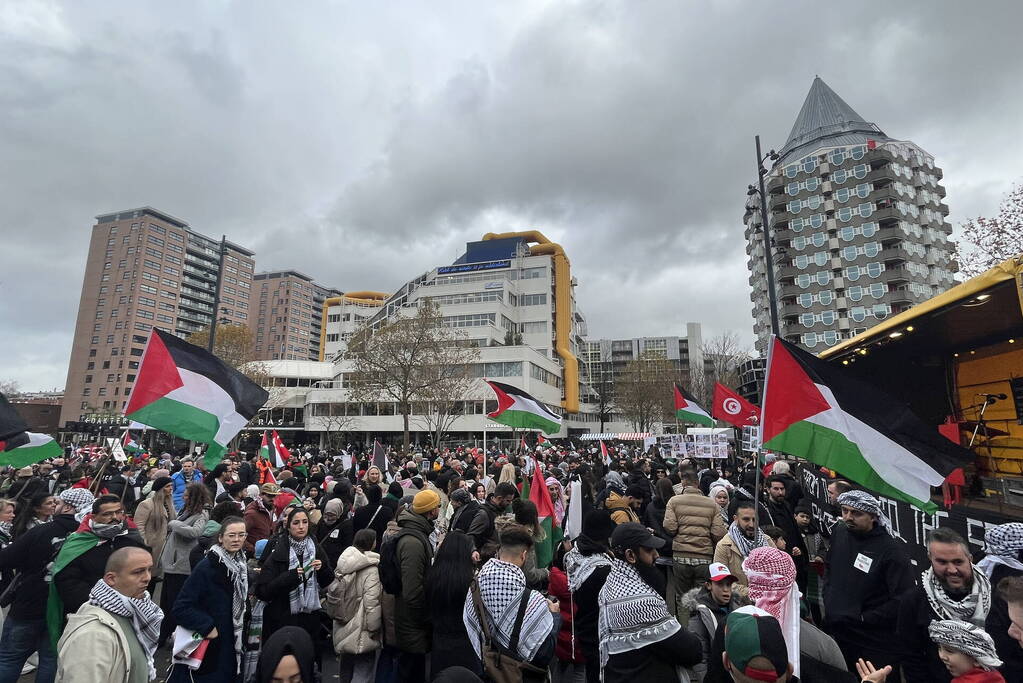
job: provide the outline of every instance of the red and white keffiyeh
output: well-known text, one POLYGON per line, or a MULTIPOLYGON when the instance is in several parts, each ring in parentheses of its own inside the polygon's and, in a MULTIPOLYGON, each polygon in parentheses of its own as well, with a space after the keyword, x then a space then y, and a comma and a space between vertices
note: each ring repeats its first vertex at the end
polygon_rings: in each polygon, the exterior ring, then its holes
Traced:
POLYGON ((800 651, 799 646, 800 611, 800 593, 796 584, 796 570, 794 562, 788 554, 774 547, 760 547, 752 550, 742 564, 749 582, 749 597, 753 600, 756 607, 763 609, 776 618, 781 626, 786 643, 789 660, 793 667, 795 676, 799 676, 800 651))

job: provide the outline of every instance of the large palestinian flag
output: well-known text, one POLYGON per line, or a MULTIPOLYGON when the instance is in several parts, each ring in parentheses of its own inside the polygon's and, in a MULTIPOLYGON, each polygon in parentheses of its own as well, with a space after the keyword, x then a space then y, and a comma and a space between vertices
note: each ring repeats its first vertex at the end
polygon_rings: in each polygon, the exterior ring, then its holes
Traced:
POLYGON ((696 423, 704 425, 708 427, 714 427, 715 421, 702 407, 698 405, 694 397, 687 392, 680 384, 674 383, 674 404, 676 415, 679 421, 696 423))
POLYGON ((938 507, 930 501, 930 488, 940 486, 949 473, 973 460, 973 454, 940 434, 936 427, 925 424, 903 404, 850 375, 839 366, 829 364, 783 340, 774 337, 770 350, 763 411, 763 448, 801 457, 833 470, 865 487, 883 495, 908 502, 932 514, 938 507))
POLYGON ((497 411, 487 414, 489 418, 499 423, 516 428, 533 429, 538 429, 548 434, 553 434, 560 431, 562 418, 554 413, 543 404, 521 389, 500 382, 485 380, 495 392, 498 403, 497 411))
POLYGON ((154 328, 146 345, 136 382, 124 411, 125 416, 142 424, 165 431, 181 438, 209 444, 206 456, 206 466, 211 467, 222 458, 228 444, 257 412, 268 398, 268 392, 204 349, 154 328))

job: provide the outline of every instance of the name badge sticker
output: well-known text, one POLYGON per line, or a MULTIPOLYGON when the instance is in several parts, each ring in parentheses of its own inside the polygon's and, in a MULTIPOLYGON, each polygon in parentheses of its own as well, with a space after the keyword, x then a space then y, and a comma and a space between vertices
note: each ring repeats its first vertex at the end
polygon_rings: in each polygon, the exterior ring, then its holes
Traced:
POLYGON ((866 556, 861 553, 857 555, 854 561, 854 567, 859 570, 865 573, 868 573, 872 565, 873 559, 866 556))

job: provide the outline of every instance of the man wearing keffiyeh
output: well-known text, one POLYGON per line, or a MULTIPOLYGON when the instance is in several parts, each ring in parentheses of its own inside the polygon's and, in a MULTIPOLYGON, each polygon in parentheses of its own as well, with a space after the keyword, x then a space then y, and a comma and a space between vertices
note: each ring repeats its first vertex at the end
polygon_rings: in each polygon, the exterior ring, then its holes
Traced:
MULTIPOLYGON (((1004 580, 1014 577, 1023 577, 1023 523, 1016 522, 999 525, 988 529, 985 535, 985 557, 977 563, 977 568, 982 571, 989 577, 991 585, 997 587, 1004 580)), ((1023 680, 1023 647, 1008 633, 1013 624, 1009 614, 1009 605, 997 589, 993 595, 991 608, 985 623, 985 629, 992 636, 999 656, 1003 663, 1001 671, 1007 680, 1023 680)))
POLYGON ((140 548, 126 547, 114 552, 108 560, 105 574, 90 591, 88 602, 71 615, 58 645, 58 666, 57 679, 69 683, 145 683, 156 678, 153 656, 156 649, 163 613, 146 592, 151 575, 152 559, 148 551, 140 548))
POLYGON ((946 528, 938 528, 931 532, 927 545, 930 565, 923 573, 918 586, 913 588, 900 599, 899 629, 906 655, 905 677, 908 683, 941 682, 950 680, 949 673, 939 657, 937 648, 931 641, 928 630, 932 621, 949 619, 967 622, 983 628, 992 603, 992 587, 987 575, 972 564, 968 544, 958 533, 946 528))

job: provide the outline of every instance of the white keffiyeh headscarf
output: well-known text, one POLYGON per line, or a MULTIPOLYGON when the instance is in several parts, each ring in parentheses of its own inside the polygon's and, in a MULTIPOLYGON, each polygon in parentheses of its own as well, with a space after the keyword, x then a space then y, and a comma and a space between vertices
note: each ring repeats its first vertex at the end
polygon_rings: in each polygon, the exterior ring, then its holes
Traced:
POLYGON ((1023 572, 1023 564, 1020 560, 1020 553, 1023 549, 1023 523, 1016 522, 998 525, 987 530, 985 534, 985 552, 988 554, 977 563, 977 567, 990 578, 996 564, 1001 564, 1023 572))
POLYGON ((984 670, 993 670, 1002 665, 1002 661, 998 658, 993 640, 989 634, 985 632, 981 626, 958 620, 935 620, 930 623, 928 630, 930 638, 934 643, 965 654, 975 659, 984 670))
MULTIPOLYGON (((485 563, 477 578, 485 614, 493 637, 502 647, 509 648, 520 603, 526 587, 525 577, 521 569, 515 565, 493 557, 485 563)), ((517 656, 524 661, 531 661, 554 628, 553 617, 543 596, 535 591, 528 591, 528 602, 520 632, 517 656)), ((482 657, 483 632, 470 591, 466 599, 463 611, 463 621, 477 656, 482 657)))
POLYGON ((598 596, 599 614, 598 628, 600 643, 600 665, 603 670, 611 655, 639 649, 672 636, 682 628, 678 621, 668 613, 664 598, 643 580, 633 566, 617 558, 612 561, 612 568, 605 583, 598 596))
POLYGON ((990 580, 986 574, 974 564, 973 569, 973 585, 970 593, 960 601, 953 600, 947 593, 938 578, 934 575, 933 568, 929 568, 923 573, 921 582, 931 608, 940 619, 950 619, 970 622, 978 626, 983 626, 991 606, 992 592, 990 580))
POLYGON ((877 518, 878 522, 885 530, 890 535, 894 536, 894 532, 889 518, 885 515, 877 498, 863 491, 857 490, 845 492, 838 497, 837 502, 839 506, 849 507, 853 509, 865 512, 877 518))
POLYGON ((158 644, 161 623, 164 615, 161 609, 152 601, 147 591, 141 598, 131 598, 119 592, 109 585, 101 578, 90 591, 88 602, 118 616, 131 620, 137 638, 147 657, 149 681, 157 678, 154 663, 154 654, 158 644))

